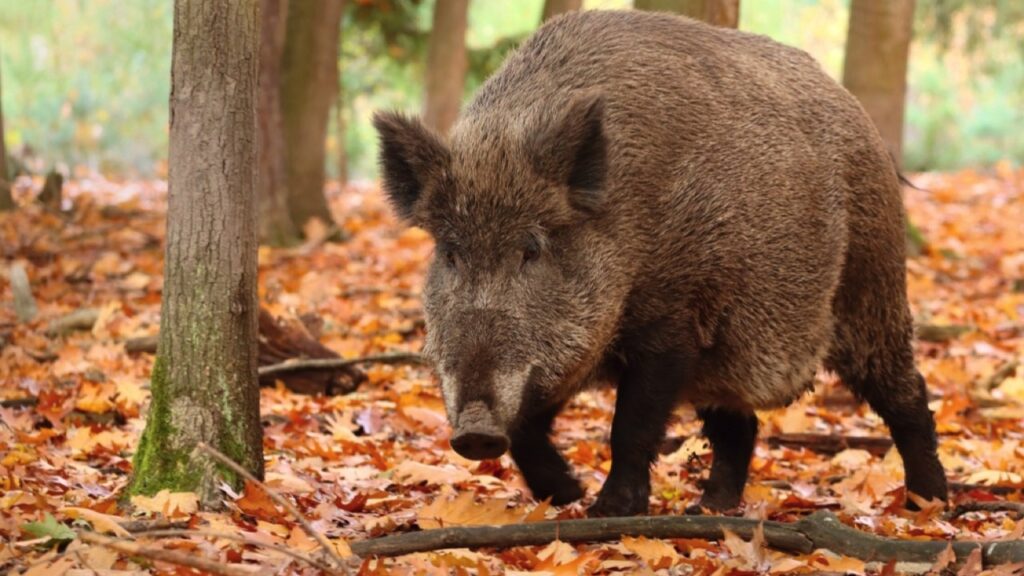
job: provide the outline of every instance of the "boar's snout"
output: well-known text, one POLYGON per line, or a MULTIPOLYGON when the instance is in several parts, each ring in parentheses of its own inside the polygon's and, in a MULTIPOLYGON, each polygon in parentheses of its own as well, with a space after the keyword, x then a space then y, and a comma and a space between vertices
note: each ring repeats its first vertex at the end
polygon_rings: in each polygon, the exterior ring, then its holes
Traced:
POLYGON ((483 402, 471 402, 465 406, 456 419, 456 427, 450 442, 453 449, 463 457, 474 460, 480 460, 496 458, 502 455, 509 447, 510 442, 508 437, 498 425, 490 411, 483 402))

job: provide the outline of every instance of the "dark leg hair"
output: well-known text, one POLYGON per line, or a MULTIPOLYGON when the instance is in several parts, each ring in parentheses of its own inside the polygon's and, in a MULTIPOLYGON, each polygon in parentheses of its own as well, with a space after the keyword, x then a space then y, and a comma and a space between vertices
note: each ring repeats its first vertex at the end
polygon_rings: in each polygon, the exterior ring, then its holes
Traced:
POLYGON ((536 500, 542 500, 550 497, 553 505, 563 505, 579 499, 584 493, 579 483, 573 475, 569 466, 551 443, 549 436, 553 420, 563 406, 557 405, 528 418, 510 435, 512 456, 536 500))
POLYGON ((723 408, 704 408, 697 411, 704 424, 703 431, 710 443, 714 454, 709 478, 704 488, 704 492, 699 505, 687 509, 687 513, 699 513, 702 507, 717 511, 723 511, 737 507, 740 503, 748 474, 748 469, 758 430, 758 422, 754 413, 733 411, 723 408))
MULTIPOLYGON (((947 500, 947 481, 937 454, 937 438, 933 414, 928 408, 925 382, 922 376, 911 366, 884 378, 875 376, 863 376, 840 372, 841 379, 859 396, 866 400, 874 411, 879 414, 889 428, 895 445, 904 463, 907 490, 927 500, 935 498, 947 500)), ((908 500, 908 507, 914 507, 913 503, 908 500)))
POLYGON ((642 514, 648 512, 650 488, 650 466, 656 458, 685 373, 680 358, 668 355, 631 360, 618 387, 616 405, 611 434, 612 464, 609 476, 596 501, 587 512, 592 516, 624 516, 642 514))

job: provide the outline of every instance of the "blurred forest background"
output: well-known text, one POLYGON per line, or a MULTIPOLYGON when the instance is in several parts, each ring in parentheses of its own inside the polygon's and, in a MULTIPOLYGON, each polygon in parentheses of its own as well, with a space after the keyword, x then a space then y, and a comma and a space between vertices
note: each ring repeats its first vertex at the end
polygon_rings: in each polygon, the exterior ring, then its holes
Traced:
MULTIPOLYGON (((17 167, 41 174, 53 166, 66 174, 100 172, 110 177, 166 177, 168 96, 170 73, 172 4, 163 0, 23 0, 0 2, 0 56, 6 141, 17 167)), ((918 0, 909 65, 903 168, 913 171, 984 167, 1006 158, 1019 165, 1024 158, 1024 48, 1019 41, 1024 25, 1024 2, 1017 0, 918 0)), ((364 179, 375 178, 374 135, 368 121, 372 111, 383 107, 421 111, 428 46, 435 5, 434 0, 348 0, 343 8, 339 57, 340 88, 330 114, 326 150, 328 175, 364 179)), ((743 0, 739 29, 766 35, 811 52, 833 76, 841 79, 849 18, 850 0, 743 0)), ((478 0, 470 2, 465 40, 469 54, 463 97, 468 97, 500 63, 504 54, 540 24, 544 0, 478 0)), ((586 9, 628 8, 632 0, 584 0, 586 9)))

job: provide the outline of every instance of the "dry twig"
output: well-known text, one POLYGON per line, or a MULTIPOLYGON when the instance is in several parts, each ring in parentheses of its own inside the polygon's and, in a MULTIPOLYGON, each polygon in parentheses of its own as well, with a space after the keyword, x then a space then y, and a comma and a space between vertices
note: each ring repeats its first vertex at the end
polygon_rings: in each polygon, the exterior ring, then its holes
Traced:
POLYGON ((323 535, 314 529, 305 517, 285 498, 259 480, 247 470, 217 450, 202 442, 197 445, 196 449, 214 458, 244 478, 260 486, 273 501, 280 505, 292 515, 308 535, 318 542, 325 552, 338 567, 344 568, 344 561, 337 551, 323 535))
POLYGON ((945 325, 919 324, 915 326, 915 333, 918 340, 935 343, 944 343, 953 340, 966 333, 973 331, 975 327, 966 325, 945 325))
POLYGON ((835 454, 845 449, 861 449, 882 457, 893 445, 892 439, 888 437, 851 436, 839 435, 799 433, 790 433, 788 434, 779 434, 767 437, 766 440, 770 446, 783 446, 797 448, 805 448, 819 453, 830 454, 835 454))
POLYGON ((1014 512, 1017 518, 1024 518, 1024 502, 996 501, 970 501, 959 504, 945 516, 950 519, 956 518, 966 513, 975 511, 994 512, 1014 512))
POLYGON ((1012 360, 1005 363, 993 372, 982 384, 983 389, 988 390, 992 390, 998 387, 1005 380, 1013 375, 1021 364, 1020 360, 1012 360))
POLYGON ((417 353, 396 352, 398 353, 388 353, 348 359, 304 359, 290 360, 272 365, 259 367, 259 376, 262 377, 296 371, 311 370, 332 370, 359 364, 375 363, 388 364, 404 364, 423 365, 428 363, 425 357, 417 353))
POLYGON ((337 572, 334 568, 310 556, 284 546, 261 541, 238 534, 233 534, 207 530, 181 529, 156 529, 138 532, 133 535, 139 538, 182 538, 193 537, 216 538, 232 541, 255 547, 265 548, 296 559, 322 571, 333 574, 337 572))
POLYGON ((251 576, 252 571, 216 560, 209 559, 190 553, 186 553, 141 545, 130 541, 108 537, 92 532, 78 532, 78 538, 87 543, 102 546, 129 556, 138 556, 152 560, 195 569, 201 571, 222 576, 251 576))

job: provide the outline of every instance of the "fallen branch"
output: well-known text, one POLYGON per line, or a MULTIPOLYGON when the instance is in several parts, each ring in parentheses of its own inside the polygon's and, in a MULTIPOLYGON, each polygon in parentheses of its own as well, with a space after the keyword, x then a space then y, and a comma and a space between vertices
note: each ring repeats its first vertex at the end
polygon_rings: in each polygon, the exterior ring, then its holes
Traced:
MULTIPOLYGON (((339 354, 320 343, 316 319, 303 318, 297 319, 277 318, 262 306, 259 315, 258 366, 269 366, 296 359, 340 359, 339 354)), ((278 376, 262 376, 259 383, 264 386, 274 385, 280 379, 290 391, 313 395, 319 394, 326 395, 346 394, 355 390, 366 378, 365 374, 353 365, 334 370, 298 371, 278 376)))
POLYGON ((346 289, 341 292, 340 297, 345 298, 349 298, 356 296, 386 294, 401 298, 413 299, 420 298, 420 293, 413 291, 393 288, 385 286, 365 286, 361 287, 351 287, 346 289))
POLYGON ((975 511, 994 512, 1013 512, 1018 519, 1024 517, 1024 502, 996 501, 971 501, 959 504, 950 512, 946 516, 951 519, 956 518, 966 513, 975 511))
POLYGON ((262 377, 296 371, 311 370, 333 370, 359 364, 373 363, 388 364, 401 364, 424 365, 428 363, 425 357, 417 353, 397 352, 399 353, 388 353, 348 359, 308 359, 290 360, 272 365, 259 367, 259 376, 262 377))
POLYGON ((983 389, 988 390, 992 390, 998 387, 1005 380, 1013 375, 1021 364, 1020 360, 1013 360, 1005 363, 993 372, 982 384, 983 389))
POLYGON ((250 546, 268 549, 293 558, 324 572, 333 574, 337 571, 332 567, 310 556, 284 546, 247 537, 240 534, 233 534, 208 530, 172 529, 157 529, 139 532, 134 534, 137 538, 186 538, 191 537, 216 538, 236 542, 250 546))
POLYGON ((154 335, 139 337, 128 339, 125 343, 125 350, 129 353, 156 353, 159 340, 159 334, 154 335))
MULTIPOLYGON (((573 543, 616 540, 626 535, 653 538, 696 538, 714 540, 723 538, 723 528, 749 539, 757 525, 763 523, 765 540, 768 546, 786 552, 807 554, 816 549, 824 548, 841 555, 872 561, 932 562, 951 542, 941 540, 919 541, 890 539, 865 533, 842 524, 835 515, 827 511, 819 511, 792 523, 738 518, 703 516, 686 516, 599 518, 494 526, 444 528, 403 534, 351 543, 352 552, 360 556, 391 556, 449 548, 509 547, 546 544, 556 540, 573 543)), ((952 546, 958 560, 964 560, 973 550, 981 548, 983 560, 989 565, 1024 561, 1024 541, 953 541, 952 546)))
POLYGON ((46 334, 50 336, 61 335, 73 331, 78 331, 91 330, 98 319, 100 313, 99 309, 93 308, 82 308, 74 311, 50 323, 46 330, 46 334))
POLYGON ((975 327, 966 325, 945 325, 923 324, 917 324, 915 327, 916 336, 918 340, 935 343, 944 343, 955 339, 964 334, 975 330, 975 327))
POLYGON ((38 399, 34 397, 25 397, 21 398, 16 398, 0 400, 0 407, 5 408, 19 408, 36 406, 38 403, 38 399))
POLYGON ((130 533, 139 533, 165 530, 184 529, 189 526, 188 520, 172 521, 164 519, 157 520, 130 520, 119 522, 120 526, 130 533))
POLYGON ((19 321, 25 323, 29 322, 37 315, 37 306, 31 291, 31 286, 24 265, 18 261, 10 265, 8 272, 8 279, 13 296, 15 313, 19 321))
POLYGON ((337 551, 323 535, 314 529, 305 517, 285 498, 259 480, 243 467, 238 464, 219 451, 200 441, 196 448, 217 460, 244 478, 256 484, 275 502, 281 506, 293 516, 307 534, 319 543, 324 552, 330 557, 334 564, 344 571, 344 561, 337 551))
MULTIPOLYGON (((890 437, 851 436, 824 434, 798 433, 768 435, 765 440, 770 446, 775 447, 783 446, 793 448, 804 448, 819 453, 833 455, 845 449, 862 449, 878 456, 884 456, 893 444, 890 437)), ((683 436, 676 436, 665 439, 659 450, 661 454, 668 454, 674 452, 686 441, 687 437, 683 436)))
POLYGON ((834 454, 846 449, 860 449, 865 450, 877 456, 884 456, 893 444, 892 438, 886 437, 852 436, 798 433, 770 435, 765 439, 771 447, 784 446, 794 448, 805 448, 819 453, 834 454))
POLYGON ((192 553, 188 553, 141 545, 137 543, 125 540, 107 537, 93 532, 78 532, 78 538, 84 542, 105 547, 125 555, 142 557, 147 559, 195 569, 200 571, 223 576, 250 576, 252 571, 217 560, 207 559, 192 553))
POLYGON ((985 484, 971 484, 960 482, 949 482, 949 490, 953 492, 965 492, 978 491, 987 492, 994 495, 1005 495, 1024 491, 1024 486, 989 485, 985 484))

